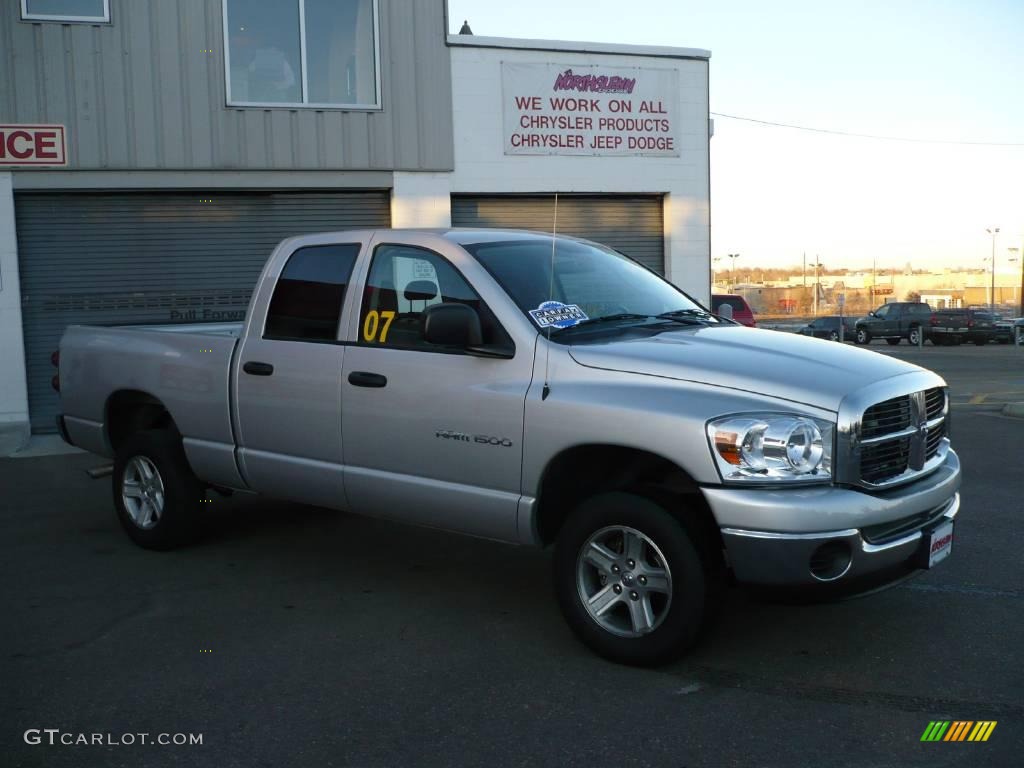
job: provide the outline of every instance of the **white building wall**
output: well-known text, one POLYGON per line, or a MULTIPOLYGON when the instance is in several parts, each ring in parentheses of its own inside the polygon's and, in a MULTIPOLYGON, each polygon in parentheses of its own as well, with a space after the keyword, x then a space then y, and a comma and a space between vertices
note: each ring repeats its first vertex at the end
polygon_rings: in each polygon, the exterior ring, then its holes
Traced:
POLYGON ((392 227, 399 228, 426 227, 431 228, 446 228, 451 226, 451 208, 450 204, 451 173, 395 172, 393 181, 391 207, 392 227))
POLYGON ((667 277, 700 301, 710 301, 710 252, 708 60, 599 53, 472 47, 473 42, 456 38, 451 49, 456 166, 451 179, 451 193, 620 193, 665 194, 664 217, 667 277), (680 131, 680 157, 534 156, 504 154, 501 62, 556 63, 567 68, 589 65, 625 67, 674 68, 679 71, 680 131))
POLYGON ((26 446, 30 436, 26 375, 16 235, 15 228, 12 172, 0 172, 0 456, 5 456, 26 446))

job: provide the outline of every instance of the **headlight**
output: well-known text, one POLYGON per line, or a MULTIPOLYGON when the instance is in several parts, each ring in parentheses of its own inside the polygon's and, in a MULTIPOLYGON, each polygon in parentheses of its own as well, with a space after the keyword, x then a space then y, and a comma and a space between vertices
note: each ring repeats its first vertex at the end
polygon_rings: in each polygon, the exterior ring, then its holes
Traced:
POLYGON ((718 419, 709 423, 707 428, 710 445, 720 473, 724 482, 806 482, 827 481, 831 480, 831 461, 834 425, 826 421, 798 415, 776 414, 741 414, 718 419))

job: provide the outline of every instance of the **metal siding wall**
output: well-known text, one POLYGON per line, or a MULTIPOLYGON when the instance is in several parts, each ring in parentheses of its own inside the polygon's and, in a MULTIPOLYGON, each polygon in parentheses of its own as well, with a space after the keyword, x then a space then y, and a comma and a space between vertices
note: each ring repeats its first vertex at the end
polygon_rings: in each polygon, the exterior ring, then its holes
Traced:
MULTIPOLYGON (((585 238, 607 245, 642 263, 658 273, 664 275, 663 198, 654 196, 598 196, 558 195, 557 232, 561 234, 585 238)), ((452 225, 460 227, 488 227, 526 229, 548 232, 552 229, 554 214, 554 196, 478 196, 452 195, 452 225)))
POLYGON ((71 169, 142 169, 451 170, 454 166, 450 56, 445 41, 444 0, 380 0, 381 85, 383 110, 374 112, 302 109, 239 109, 226 107, 221 0, 111 0, 112 25, 29 23, 20 21, 20 2, 7 0, 0 7, 0 119, 5 122, 53 122, 67 125, 71 169))
POLYGON ((298 234, 366 227, 388 227, 391 221, 388 192, 340 193, 242 193, 190 192, 163 194, 84 194, 16 193, 15 209, 18 238, 30 412, 33 431, 52 431, 60 403, 49 383, 54 371, 49 359, 67 325, 191 322, 240 319, 266 259, 280 240, 298 234), (226 317, 212 317, 213 311, 231 313, 226 317))

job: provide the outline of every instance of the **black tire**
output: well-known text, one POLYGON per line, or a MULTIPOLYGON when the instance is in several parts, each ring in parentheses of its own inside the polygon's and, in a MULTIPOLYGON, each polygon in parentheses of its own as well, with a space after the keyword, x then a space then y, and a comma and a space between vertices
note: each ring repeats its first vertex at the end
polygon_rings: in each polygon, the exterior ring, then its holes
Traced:
POLYGON ((886 340, 887 344, 891 345, 892 346, 899 345, 902 339, 900 338, 887 338, 886 340))
MULTIPOLYGON (((554 574, 555 590, 565 619, 578 638, 594 652, 615 662, 641 666, 658 665, 680 655, 693 645, 704 622, 718 571, 703 561, 694 540, 681 523, 661 506, 648 498, 629 493, 613 492, 592 497, 581 504, 571 513, 559 535, 554 554, 554 574), (599 624, 585 606, 578 580, 578 562, 583 548, 593 534, 616 525, 642 532, 660 551, 671 575, 671 598, 651 632, 630 637, 619 635, 599 624)), ((614 609, 629 612, 624 592, 621 604, 614 609)))
POLYGON ((863 328, 857 328, 855 331, 855 343, 859 345, 865 345, 870 344, 871 338, 870 332, 863 328))
POLYGON ((839 335, 837 331, 831 331, 828 337, 830 341, 835 341, 835 342, 839 341, 839 335))
POLYGON ((192 471, 186 459, 180 436, 172 430, 149 430, 134 434, 127 438, 116 452, 112 483, 115 508, 119 521, 132 541, 143 548, 158 550, 169 550, 190 542, 197 533, 201 502, 205 494, 205 488, 192 471), (163 489, 161 513, 150 527, 144 527, 135 521, 126 504, 123 492, 126 480, 134 476, 139 465, 132 462, 137 458, 145 460, 156 470, 163 489))

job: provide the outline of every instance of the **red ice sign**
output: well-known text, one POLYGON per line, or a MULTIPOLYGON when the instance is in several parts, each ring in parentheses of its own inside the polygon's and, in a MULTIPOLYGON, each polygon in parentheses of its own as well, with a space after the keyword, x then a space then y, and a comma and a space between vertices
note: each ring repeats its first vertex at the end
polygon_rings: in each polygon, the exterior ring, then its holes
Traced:
POLYGON ((0 166, 20 165, 25 166, 63 166, 67 164, 65 129, 63 125, 8 125, 0 124, 0 166))

